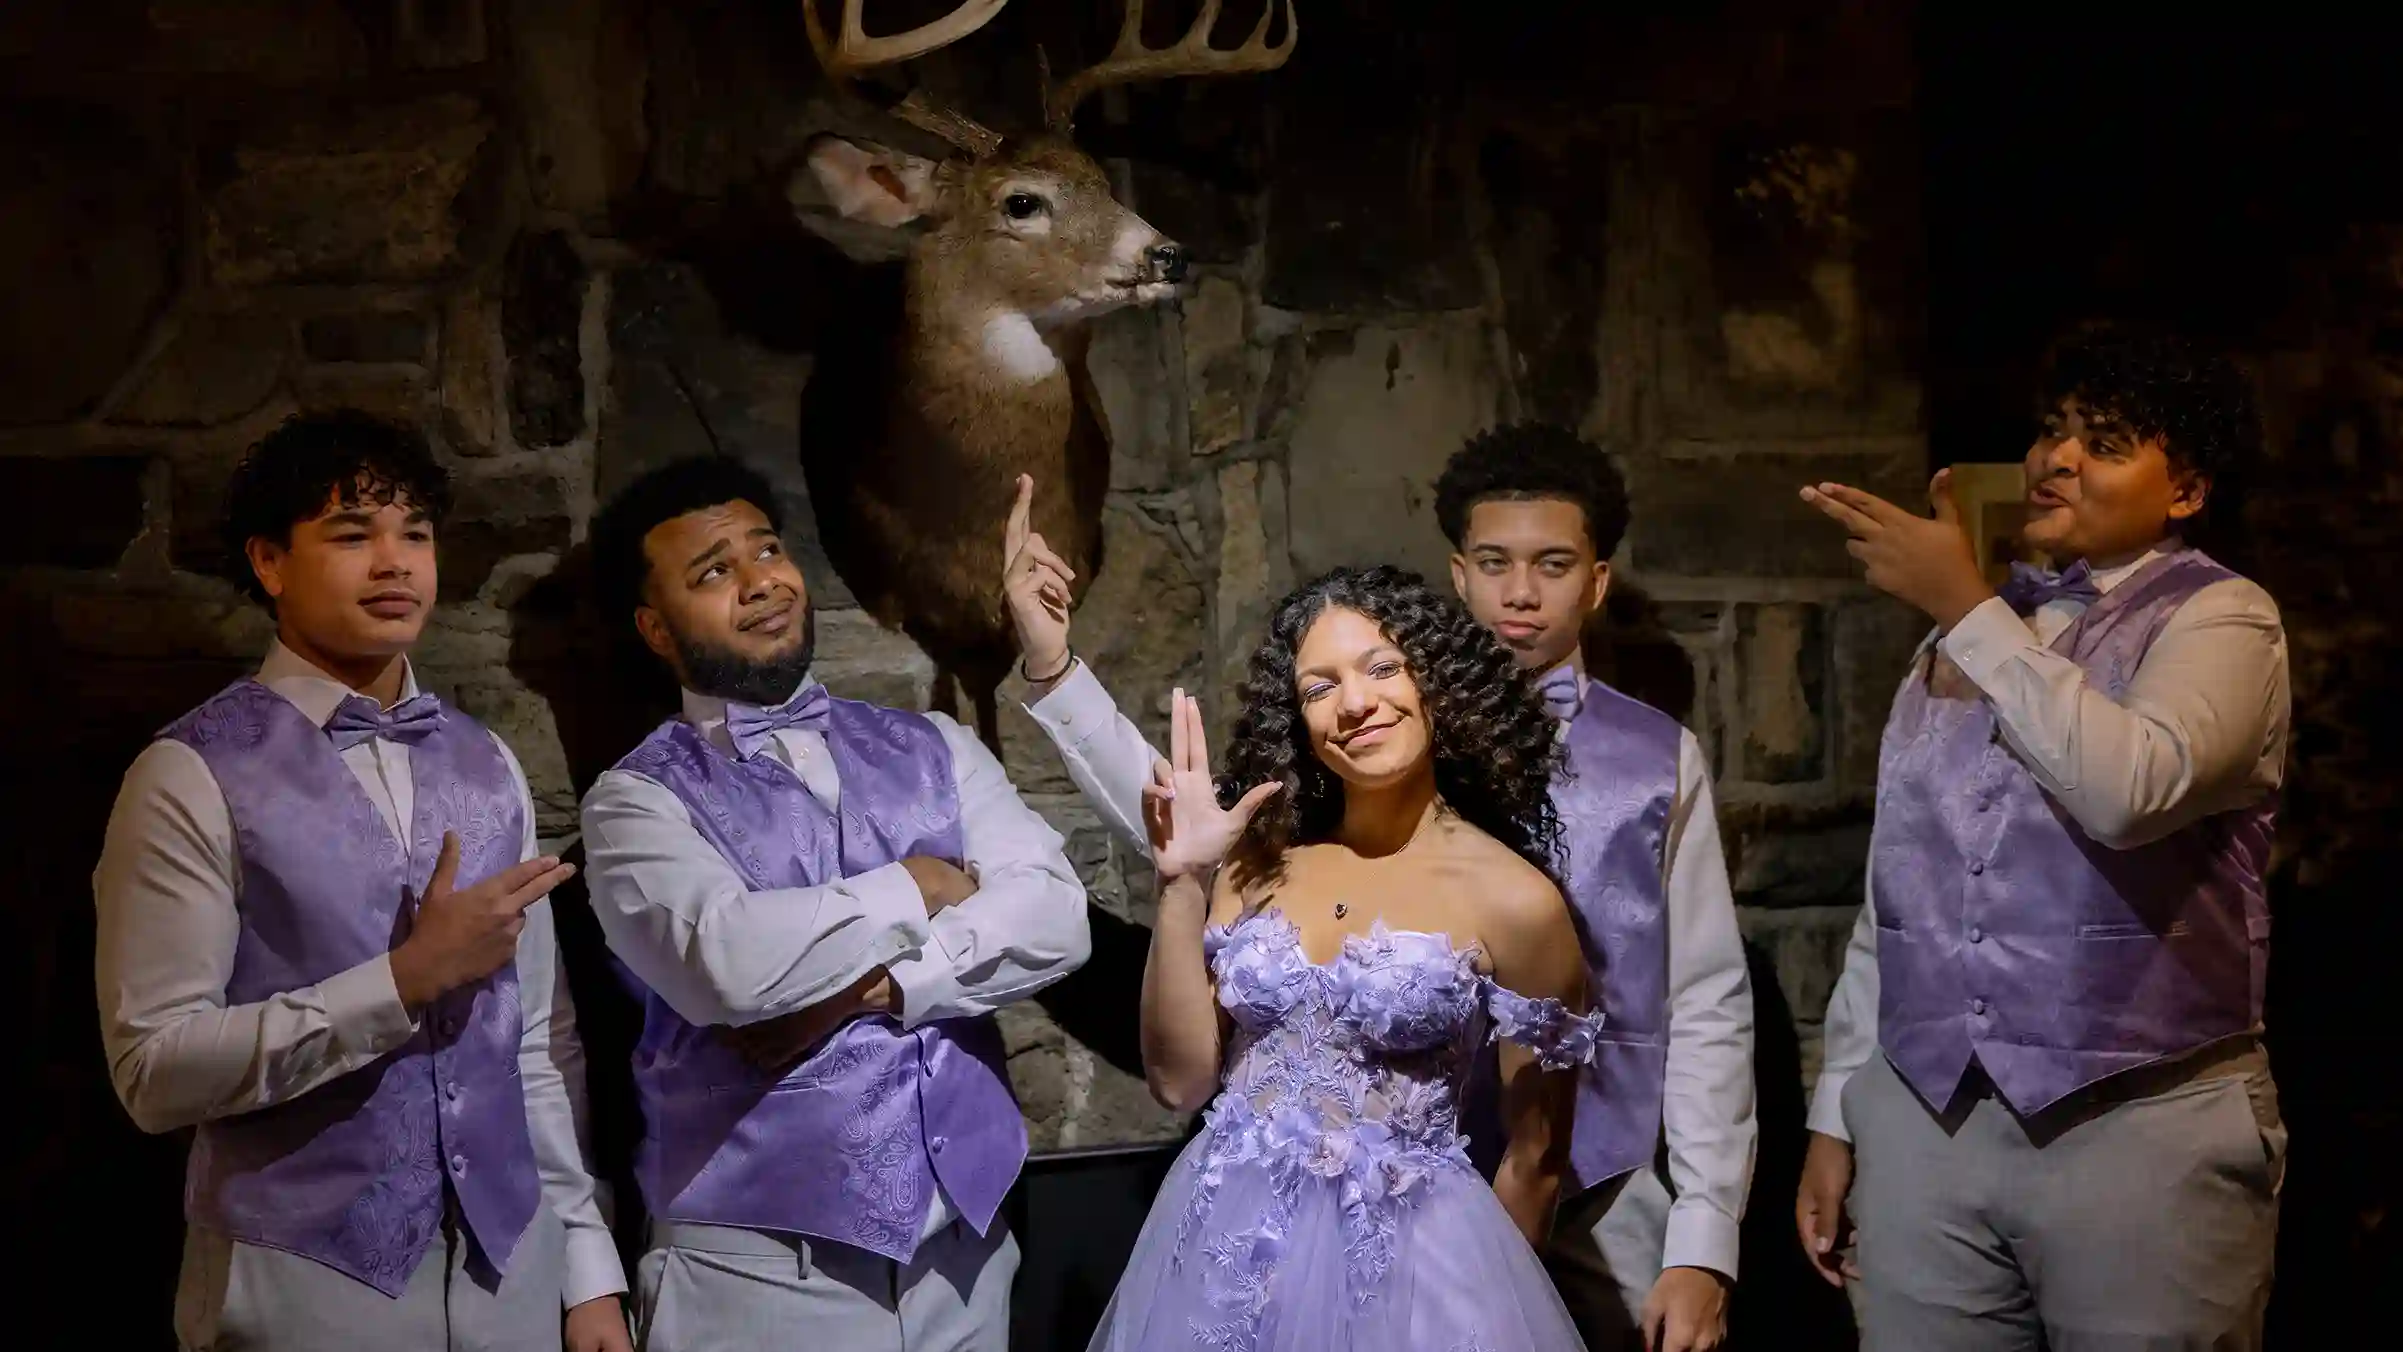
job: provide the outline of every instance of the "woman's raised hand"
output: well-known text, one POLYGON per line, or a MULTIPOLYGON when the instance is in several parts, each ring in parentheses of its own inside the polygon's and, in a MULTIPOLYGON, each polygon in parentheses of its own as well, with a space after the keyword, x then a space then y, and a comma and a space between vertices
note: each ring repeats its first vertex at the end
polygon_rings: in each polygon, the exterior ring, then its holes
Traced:
POLYGON ((1224 860, 1258 809, 1283 786, 1272 781, 1254 786, 1231 808, 1218 807, 1198 702, 1179 688, 1172 693, 1169 758, 1154 763, 1151 783, 1144 790, 1147 829, 1158 873, 1163 881, 1209 872, 1224 860))

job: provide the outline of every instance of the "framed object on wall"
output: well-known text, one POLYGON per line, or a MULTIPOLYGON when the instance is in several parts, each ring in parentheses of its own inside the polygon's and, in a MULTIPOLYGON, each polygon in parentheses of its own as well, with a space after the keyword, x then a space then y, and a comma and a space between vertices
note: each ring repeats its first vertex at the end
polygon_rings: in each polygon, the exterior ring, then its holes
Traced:
POLYGON ((1971 538, 1979 568, 1989 583, 1999 588, 2008 577, 2009 564, 2020 561, 2046 567, 2047 556, 2022 544, 2021 532, 2026 520, 2024 469, 2018 462, 2002 463, 1957 463, 1951 466, 1951 488, 1971 538))

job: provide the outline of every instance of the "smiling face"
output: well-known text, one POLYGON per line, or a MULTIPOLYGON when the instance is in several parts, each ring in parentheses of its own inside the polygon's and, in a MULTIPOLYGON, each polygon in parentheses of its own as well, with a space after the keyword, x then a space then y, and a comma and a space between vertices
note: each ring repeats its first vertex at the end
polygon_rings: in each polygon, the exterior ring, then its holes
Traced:
POLYGON ((1451 568, 1454 587, 1477 621, 1501 640, 1521 666, 1543 672, 1575 654, 1585 623, 1600 605, 1608 582, 1609 562, 1598 557, 1580 505, 1561 498, 1489 499, 1471 506, 1451 568))
POLYGON ((433 528, 425 513, 405 497, 384 503, 360 500, 345 506, 339 494, 331 494, 317 517, 293 524, 287 543, 254 536, 245 550, 255 575, 274 604, 279 628, 296 651, 341 662, 387 658, 406 652, 421 633, 435 598, 438 579, 433 528))
POLYGON ((668 663, 686 687, 704 694, 769 704, 787 697, 806 670, 814 637, 805 582, 765 514, 748 502, 737 500, 676 516, 651 529, 642 540, 649 571, 635 623, 647 646, 668 663))
POLYGON ((1421 693, 1401 651, 1372 618, 1349 608, 1329 607, 1306 630, 1295 656, 1295 694, 1314 755, 1349 786, 1378 789, 1401 781, 1426 767, 1432 742, 1421 693))
POLYGON ((2081 558, 2102 566, 2127 561, 2162 541, 2203 508, 2209 481, 2174 464, 2159 438, 2141 438, 2100 410, 2089 408, 2073 397, 2064 400, 2048 418, 2025 458, 2027 521, 2022 534, 2026 542, 2064 564, 2081 558))

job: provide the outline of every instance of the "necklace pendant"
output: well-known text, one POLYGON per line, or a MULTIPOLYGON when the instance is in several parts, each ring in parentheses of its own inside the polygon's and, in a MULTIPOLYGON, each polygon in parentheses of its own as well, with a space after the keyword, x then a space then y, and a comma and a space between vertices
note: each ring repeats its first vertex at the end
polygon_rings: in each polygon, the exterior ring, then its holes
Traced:
POLYGON ((1348 903, 1337 902, 1334 908, 1334 916, 1339 919, 1344 918, 1348 915, 1348 903))

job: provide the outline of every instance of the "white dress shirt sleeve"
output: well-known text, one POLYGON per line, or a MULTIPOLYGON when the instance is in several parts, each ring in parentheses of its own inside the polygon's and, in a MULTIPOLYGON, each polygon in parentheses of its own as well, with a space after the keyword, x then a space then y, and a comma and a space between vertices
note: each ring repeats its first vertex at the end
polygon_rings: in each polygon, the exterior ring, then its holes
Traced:
MULTIPOLYGON (((629 1289, 609 1223, 611 1196, 591 1167, 584 1056, 572 993, 558 954, 552 902, 547 897, 527 909, 515 957, 521 1002, 520 1070, 530 1135, 546 1203, 562 1222, 565 1237, 562 1306, 567 1308, 629 1289)), ((522 768, 498 736, 493 739, 506 763, 525 816, 520 861, 538 857, 534 813, 522 768)))
POLYGON ((755 891, 693 824, 682 801, 654 779, 613 769, 601 775, 581 805, 590 902, 612 952, 682 1018, 696 1025, 745 1025, 792 1012, 832 997, 878 967, 889 967, 920 949, 931 937, 923 895, 899 862, 820 886, 755 891))
POLYGON ((115 1088, 134 1122, 146 1132, 163 1132, 256 1110, 297 1096, 370 1063, 408 1041, 417 1026, 398 996, 387 955, 379 955, 318 983, 242 1005, 225 1004, 241 927, 236 902, 239 866, 230 816, 222 792, 197 751, 163 739, 150 745, 129 769, 111 815, 93 882, 97 921, 95 975, 102 1038, 115 1088))
POLYGON ((1822 1065, 1806 1121, 1809 1130, 1847 1142, 1852 1140, 1842 1113, 1841 1095, 1848 1080, 1878 1053, 1878 1009, 1880 992, 1873 887, 1865 880, 1862 904, 1848 941, 1842 969, 1831 995, 1822 1026, 1822 1065))
POLYGON ((1020 798, 999 761, 975 736, 947 717, 929 715, 943 735, 952 757, 966 866, 977 879, 976 893, 932 917, 929 940, 913 955, 887 965, 902 995, 902 1022, 911 1028, 930 1020, 978 1015, 1031 995, 1082 966, 1091 949, 1086 892, 1065 854, 1062 838, 1020 798))
POLYGON ((1987 696, 2008 743, 2044 789, 2098 842, 2118 849, 2147 844, 2209 815, 2249 805, 2276 788, 2282 776, 2289 699, 2286 644, 2276 605, 2262 588, 2242 578, 2203 587, 2178 608, 2148 650, 2119 702, 2091 685, 2079 664, 2039 643, 2027 624, 2000 597, 1985 602, 1956 624, 1940 643, 1943 653, 1987 696))
POLYGON ((1749 976, 1718 830, 1710 778, 1698 742, 1689 730, 1681 733, 1677 794, 1668 828, 1664 883, 1667 907, 1669 1007, 1663 1122, 1670 1174, 1677 1194, 1667 1220, 1662 1266, 1693 1266, 1737 1277, 1740 1223, 1755 1161, 1757 1133, 1752 1068, 1754 1025, 1749 976))
POLYGON ((1072 781, 1103 821, 1146 860, 1151 855, 1144 819, 1142 793, 1156 760, 1163 759, 1119 710, 1111 696, 1080 658, 1068 675, 1052 690, 1026 709, 1057 748, 1072 781))

